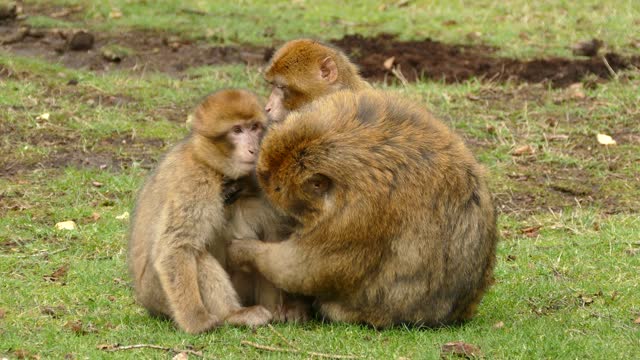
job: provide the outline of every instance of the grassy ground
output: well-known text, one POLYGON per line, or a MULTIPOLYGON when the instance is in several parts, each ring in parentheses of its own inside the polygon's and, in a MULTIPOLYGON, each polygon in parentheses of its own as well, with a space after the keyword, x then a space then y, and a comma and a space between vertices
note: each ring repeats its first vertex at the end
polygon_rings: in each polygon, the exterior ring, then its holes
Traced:
MULTIPOLYGON (((462 134, 492 174, 492 187, 499 208, 502 239, 498 249, 497 282, 484 299, 476 318, 464 326, 432 330, 398 329, 383 331, 338 324, 277 325, 276 330, 303 351, 356 355, 376 359, 431 359, 440 357, 440 346, 456 340, 477 345, 487 358, 631 358, 640 349, 639 297, 640 241, 640 72, 633 70, 594 88, 551 89, 543 85, 470 82, 451 85, 431 82, 390 89, 420 100, 462 134), (619 144, 606 147, 596 142, 596 133, 610 134, 619 144)), ((255 331, 227 327, 197 337, 179 332, 168 322, 150 318, 133 300, 125 267, 127 218, 121 215, 131 210, 136 191, 161 154, 187 132, 184 124, 188 111, 205 94, 219 87, 242 86, 267 94, 257 68, 234 65, 190 69, 182 76, 159 73, 94 72, 70 69, 38 59, 21 57, 0 50, 0 297, 0 355, 8 357, 75 358, 167 358, 173 355, 153 348, 107 353, 100 344, 149 344, 202 351, 207 358, 306 358, 310 355, 262 351, 240 344, 244 340, 271 346, 287 346, 269 327, 255 331), (73 219, 79 227, 71 231, 55 230, 55 223, 73 219)), ((569 55, 568 46, 578 40, 597 36, 619 52, 639 52, 628 44, 638 41, 640 6, 634 1, 597 2, 513 1, 501 6, 490 2, 399 2, 386 6, 362 0, 344 9, 341 2, 290 2, 242 1, 220 4, 202 1, 166 1, 157 2, 113 0, 108 2, 55 1, 57 11, 79 3, 84 6, 67 19, 55 18, 46 2, 29 2, 32 8, 49 9, 26 20, 35 26, 84 27, 106 32, 131 28, 169 31, 210 42, 265 44, 306 34, 330 39, 348 33, 370 34, 386 31, 414 38, 428 36, 447 42, 481 41, 501 47, 503 52, 517 56, 569 55)))

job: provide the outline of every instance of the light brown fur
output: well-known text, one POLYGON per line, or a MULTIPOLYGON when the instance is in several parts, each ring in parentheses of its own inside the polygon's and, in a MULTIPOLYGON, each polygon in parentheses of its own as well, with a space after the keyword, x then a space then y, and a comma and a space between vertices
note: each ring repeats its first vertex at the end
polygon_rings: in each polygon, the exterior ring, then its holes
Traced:
MULTIPOLYGON (((254 201, 251 197, 239 199, 229 206, 225 205, 226 185, 248 175, 252 166, 246 164, 240 165, 236 157, 238 150, 228 139, 232 126, 266 125, 266 117, 256 96, 248 91, 238 90, 224 90, 209 96, 196 110, 192 133, 184 140, 169 151, 139 193, 130 230, 128 261, 137 300, 153 314, 167 316, 173 319, 182 330, 191 333, 199 333, 224 323, 252 326, 264 324, 271 320, 272 314, 262 306, 243 308, 226 270, 226 247, 238 210, 250 207, 247 202, 254 201)), ((257 133, 248 137, 255 145, 256 152, 260 135, 257 133)))
POLYGON ((265 80, 274 86, 266 109, 272 119, 276 121, 282 121, 287 113, 308 104, 321 97, 339 90, 350 90, 357 91, 372 88, 360 75, 357 68, 340 49, 309 39, 298 39, 287 42, 275 52, 264 73, 265 80))
POLYGON ((261 186, 273 204, 298 220, 301 224, 287 241, 268 244, 256 241, 234 241, 229 249, 230 260, 238 266, 253 266, 275 285, 288 291, 315 296, 322 314, 332 320, 386 327, 401 324, 436 326, 464 321, 473 316, 480 301, 492 281, 497 238, 495 210, 486 184, 485 172, 459 137, 420 106, 383 92, 368 90, 356 93, 345 91, 326 96, 272 128, 263 141, 257 169, 261 186))

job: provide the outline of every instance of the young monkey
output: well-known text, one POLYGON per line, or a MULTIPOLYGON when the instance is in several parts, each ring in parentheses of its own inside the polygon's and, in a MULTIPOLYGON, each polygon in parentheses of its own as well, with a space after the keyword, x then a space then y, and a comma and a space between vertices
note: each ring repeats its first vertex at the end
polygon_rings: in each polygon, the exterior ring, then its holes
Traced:
POLYGON ((309 39, 298 39, 287 42, 275 52, 264 74, 265 80, 272 85, 272 90, 265 108, 271 121, 278 122, 282 121, 288 113, 301 107, 321 97, 339 90, 347 90, 358 91, 372 88, 360 75, 357 68, 340 49, 309 39))
MULTIPOLYGON (((234 218, 241 208, 246 213, 254 212, 269 217, 272 211, 263 211, 264 201, 256 201, 255 197, 242 198, 242 183, 254 168, 258 153, 259 144, 267 119, 258 98, 250 92, 242 90, 223 90, 210 95, 196 108, 191 133, 186 139, 171 149, 148 179, 139 193, 130 229, 128 261, 137 300, 152 314, 168 316, 183 330, 189 333, 201 333, 224 323, 236 325, 256 326, 268 323, 273 315, 263 306, 242 307, 238 295, 226 270, 226 248, 231 236, 245 232, 234 218)), ((266 218, 267 223, 276 221, 266 218)))

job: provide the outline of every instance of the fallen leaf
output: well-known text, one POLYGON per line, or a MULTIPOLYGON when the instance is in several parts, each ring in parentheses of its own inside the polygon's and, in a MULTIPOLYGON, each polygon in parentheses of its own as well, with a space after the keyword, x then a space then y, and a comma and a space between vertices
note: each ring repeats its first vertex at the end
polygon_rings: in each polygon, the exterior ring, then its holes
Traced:
POLYGON ((640 317, 638 317, 638 318, 634 320, 635 325, 636 324, 640 324, 640 317))
POLYGON ((441 357, 445 358, 449 356, 454 356, 463 357, 469 359, 477 358, 482 356, 482 352, 477 346, 459 341, 455 342, 451 342, 444 344, 441 348, 441 357))
POLYGON ((391 56, 384 61, 383 65, 385 69, 389 70, 393 67, 395 60, 395 56, 391 56))
POLYGON ((6 313, 6 311, 5 310, 0 308, 0 319, 3 319, 5 317, 6 313))
POLYGON ((522 145, 524 146, 520 146, 513 150, 511 154, 514 156, 517 156, 530 155, 535 153, 535 149, 530 145, 522 145))
POLYGON ((109 17, 112 19, 118 19, 122 17, 123 16, 122 12, 118 9, 114 9, 110 12, 109 17))
POLYGON ((189 358, 187 353, 182 352, 180 353, 179 353, 172 358, 172 360, 188 360, 189 358))
POLYGON ((56 282, 58 281, 67 274, 69 267, 67 263, 56 270, 51 274, 50 275, 46 275, 43 277, 45 281, 56 282))
POLYGON ((584 92, 583 86, 582 83, 574 83, 569 86, 567 90, 569 94, 569 97, 573 99, 584 99, 586 96, 584 92))
POLYGON ((569 136, 567 135, 550 135, 546 138, 550 141, 567 141, 569 138, 569 136))
POLYGON ((69 221, 59 222, 55 224, 55 228, 58 230, 75 230, 77 227, 76 223, 74 221, 70 220, 69 221))
POLYGON ((504 323, 503 321, 500 321, 496 323, 493 326, 494 329, 499 329, 503 328, 505 324, 504 323))
POLYGON ((93 181, 92 184, 92 186, 97 187, 98 187, 98 188, 103 186, 103 183, 97 181, 93 181))
POLYGON ((64 305, 59 305, 54 307, 50 306, 44 306, 40 308, 40 310, 43 315, 47 315, 52 317, 53 318, 58 318, 62 316, 62 315, 66 313, 66 309, 64 305))
POLYGON ((125 211, 125 212, 115 217, 118 220, 125 220, 129 219, 129 212, 125 211))
POLYGON ((490 134, 494 134, 496 133, 496 129, 495 126, 488 124, 490 125, 486 125, 486 129, 485 127, 486 132, 490 134))
POLYGON ((603 145, 616 145, 616 141, 610 136, 605 134, 597 134, 597 142, 603 145))
POLYGON ((36 120, 49 120, 50 117, 50 113, 44 113, 36 117, 36 120))
POLYGON ((98 221, 101 217, 101 215, 99 213, 95 212, 93 212, 91 216, 92 220, 94 221, 98 221))
POLYGON ((86 334, 86 332, 83 328, 83 325, 81 320, 76 320, 72 321, 69 321, 63 325, 64 327, 69 329, 73 332, 77 334, 82 334, 80 335, 86 334))
POLYGON ((520 232, 526 236, 532 238, 537 237, 539 233, 541 226, 530 226, 532 227, 528 227, 520 229, 520 232))

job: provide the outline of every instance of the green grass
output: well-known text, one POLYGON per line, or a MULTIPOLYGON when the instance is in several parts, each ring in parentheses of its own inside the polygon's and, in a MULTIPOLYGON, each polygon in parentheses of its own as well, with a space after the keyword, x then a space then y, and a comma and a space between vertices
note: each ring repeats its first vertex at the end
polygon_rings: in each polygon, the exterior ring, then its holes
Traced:
MULTIPOLYGON (((375 34, 384 32, 397 34, 402 38, 416 38, 431 37, 442 41, 462 43, 479 41, 498 46, 508 55, 532 56, 546 54, 568 55, 574 43, 596 37, 603 39, 611 48, 620 51, 629 51, 631 39, 626 35, 640 32, 640 3, 632 0, 620 0, 605 2, 591 0, 578 2, 546 0, 534 2, 519 0, 502 3, 488 0, 474 1, 384 1, 360 0, 346 3, 339 1, 240 1, 223 3, 191 0, 183 1, 166 0, 154 2, 152 6, 146 1, 113 0, 108 2, 55 0, 36 3, 47 3, 81 5, 85 11, 74 17, 76 23, 87 21, 95 28, 108 31, 123 28, 162 30, 170 29, 188 37, 224 43, 247 43, 269 45, 275 40, 305 36, 331 38, 338 38, 346 34, 375 34), (113 14, 122 14, 114 19, 113 14)), ((37 17, 30 20, 33 25, 61 27, 60 23, 47 18, 37 17)))
MULTIPOLYGON (((463 326, 431 330, 399 329, 380 331, 353 325, 335 324, 276 325, 278 331, 303 351, 358 355, 373 359, 438 359, 444 342, 462 341, 479 346, 487 359, 590 358, 633 358, 640 347, 640 304, 638 274, 640 267, 640 129, 640 71, 624 73, 619 80, 584 89, 585 98, 572 98, 570 90, 533 85, 484 83, 476 80, 450 85, 432 81, 390 88, 423 103, 460 133, 492 174, 491 185, 501 212, 496 283, 484 299, 475 318, 463 326), (611 134, 619 144, 608 148, 596 143, 596 133, 611 134), (512 156, 513 149, 527 144, 536 150, 531 156, 512 156), (551 135, 564 135, 567 139, 550 140, 551 135)), ((103 344, 146 344, 202 350, 207 358, 309 358, 305 355, 260 351, 240 344, 244 340, 271 346, 286 346, 270 328, 252 330, 226 327, 196 337, 178 332, 170 322, 151 318, 134 302, 125 265, 127 220, 116 218, 132 208, 136 192, 160 155, 187 133, 184 122, 190 109, 206 94, 220 87, 248 87, 264 96, 268 92, 256 68, 233 65, 190 69, 180 78, 162 73, 95 72, 69 69, 41 60, 0 52, 0 272, 0 357, 39 356, 43 358, 167 358, 174 355, 150 348, 109 353, 97 347, 103 344), (72 231, 55 230, 55 223, 73 219, 79 227, 72 231), (45 279, 65 265, 69 270, 55 281, 45 279)), ((593 1, 579 3, 544 1, 529 5, 522 0, 499 6, 489 2, 410 2, 406 7, 389 6, 383 11, 368 11, 373 2, 359 2, 347 7, 331 2, 238 2, 219 5, 203 1, 114 1, 102 2, 53 1, 57 4, 83 4, 83 11, 57 21, 43 15, 27 20, 41 26, 79 26, 110 31, 129 28, 171 31, 193 38, 206 38, 206 28, 221 29, 221 37, 209 36, 209 42, 268 44, 273 41, 263 35, 266 26, 274 27, 276 41, 307 34, 331 39, 346 33, 395 32, 406 38, 429 36, 448 42, 466 42, 468 32, 482 31, 482 40, 501 47, 505 53, 525 56, 567 54, 566 45, 595 35, 623 52, 639 28, 640 6, 634 1, 611 2, 605 6, 593 1), (183 7, 216 15, 204 16, 182 12, 183 7), (124 15, 114 20, 107 15, 117 7, 124 15), (524 30, 530 39, 518 40, 524 30)))

